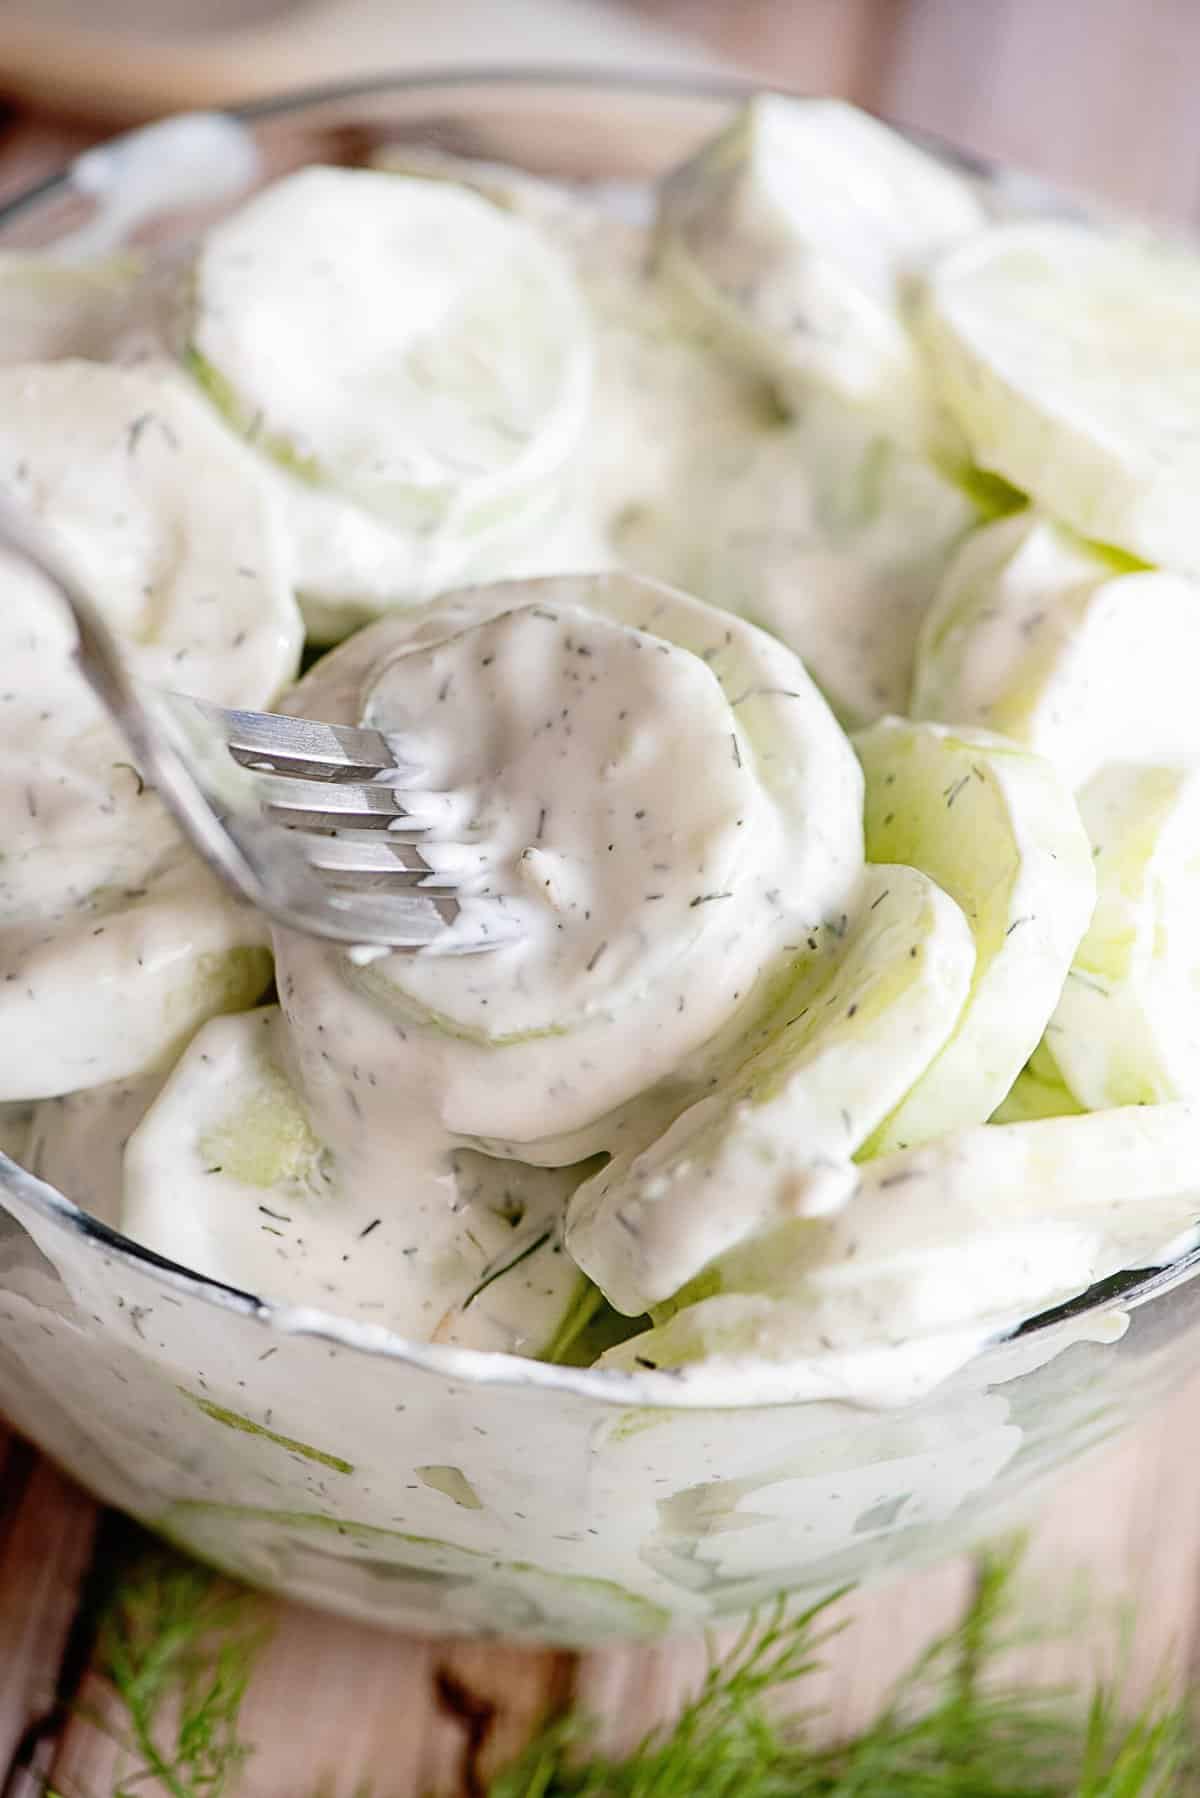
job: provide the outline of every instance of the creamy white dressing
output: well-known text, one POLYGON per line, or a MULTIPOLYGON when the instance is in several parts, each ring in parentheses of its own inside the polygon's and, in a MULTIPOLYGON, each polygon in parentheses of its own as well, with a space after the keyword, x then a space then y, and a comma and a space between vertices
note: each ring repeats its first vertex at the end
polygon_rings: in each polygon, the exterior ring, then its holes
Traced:
MULTIPOLYGON (((909 710, 915 658, 918 714, 997 726, 1051 756, 1074 787, 1102 756, 1108 694, 1119 690, 1137 589, 1186 643, 1185 580, 1117 565, 1028 516, 973 535, 926 622, 932 592, 978 508, 943 465, 952 434, 934 417, 907 321, 906 282, 980 218, 970 187, 837 109, 813 109, 799 138, 768 108, 741 140, 732 185, 702 158, 673 189, 709 277, 724 252, 766 260, 720 298, 747 316, 707 320, 668 243, 632 211, 496 169, 310 170, 268 190, 188 251, 134 265, 99 259, 165 204, 204 207, 243 191, 258 173, 244 128, 206 115, 153 128, 79 162, 75 181, 101 203, 53 267, 19 258, 0 266, 0 472, 106 585, 112 616, 143 676, 234 704, 268 705, 295 669, 299 596, 311 638, 327 642, 382 614, 287 697, 288 709, 397 733, 424 769, 425 866, 460 881, 473 928, 491 916, 516 933, 487 957, 363 955, 275 932, 280 1008, 250 1012, 268 977, 265 927, 219 893, 184 848, 69 663, 70 631, 29 580, 3 569, 0 822, 0 1102, 42 1101, 4 1124, 37 1171, 166 1256, 233 1285, 431 1340, 544 1356, 579 1326, 582 1279, 563 1242, 569 1200, 578 1260, 623 1310, 663 1303, 659 1328, 609 1352, 615 1366, 705 1364, 709 1395, 904 1400, 945 1376, 997 1330, 1136 1259, 1174 1252, 1198 1206, 1183 1176, 1200 1132, 1188 1107, 1168 1107, 1141 1133, 1107 1113, 980 1129, 919 1151, 908 1205, 884 1199, 899 1150, 855 1168, 884 1112, 922 1091, 926 1135, 955 1121, 922 1077, 949 1040, 970 1041, 986 945, 974 899, 899 893, 956 861, 935 841, 959 789, 912 795, 913 813, 937 813, 934 841, 887 851, 926 870, 863 868, 861 772, 817 685, 847 723, 909 710), (778 153, 845 177, 849 209, 814 190, 802 214, 780 210, 778 153), (797 1030, 780 994, 838 1006, 839 1029, 797 1030), (1098 1182, 1085 1217, 1032 1175, 1045 1161, 1062 1183, 1098 1182), (528 579, 636 567, 697 591, 708 604, 628 577, 528 579), (869 1266, 848 1245, 861 1213, 888 1222, 869 1266), (772 321, 796 278, 810 314, 781 335, 772 321), (979 1191, 994 1191, 997 1215, 966 1241, 979 1191), (1005 1223, 1005 1204, 1028 1186, 1032 1217, 1005 1223), (503 578, 514 584, 435 597, 460 582, 503 578), (879 228, 869 241, 845 230, 859 212, 879 228), (1102 598, 1078 604, 1073 568, 1102 598)), ((1148 755, 1192 747, 1182 686, 1161 718, 1148 672, 1120 716, 1148 755)), ((1026 809, 1002 845, 1017 894, 1047 832, 1026 809)), ((1078 941, 1082 884, 1062 908, 1045 881, 1048 940, 1078 941)), ((1014 1069, 1052 1017, 1028 981, 1014 1069)))

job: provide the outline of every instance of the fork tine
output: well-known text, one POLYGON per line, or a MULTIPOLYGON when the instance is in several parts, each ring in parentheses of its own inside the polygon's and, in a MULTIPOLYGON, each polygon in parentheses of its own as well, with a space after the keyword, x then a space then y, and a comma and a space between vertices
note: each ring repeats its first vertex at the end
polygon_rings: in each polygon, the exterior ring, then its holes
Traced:
POLYGON ((407 949, 426 948, 436 953, 467 954, 484 953, 521 941, 522 930, 518 919, 506 918, 501 908, 472 920, 470 929, 458 935, 451 944, 446 942, 447 927, 460 922, 458 901, 435 894, 356 892, 352 894, 329 887, 323 895, 323 906, 353 920, 356 929, 342 933, 342 940, 407 949))
POLYGON ((266 763, 316 779, 360 779, 396 769, 400 777, 418 778, 422 770, 399 760, 395 747, 382 733, 370 728, 339 726, 293 716, 221 708, 191 699, 187 703, 207 716, 218 727, 235 759, 244 764, 266 763))
MULTIPOLYGON (((359 829, 386 829, 410 816, 391 784, 366 784, 347 781, 322 781, 267 774, 255 781, 260 802, 283 824, 315 827, 352 826, 359 829)), ((414 820, 404 828, 404 836, 424 837, 429 827, 414 820)))
POLYGON ((350 882, 365 876, 386 878, 389 890, 396 887, 410 887, 428 891, 455 891, 461 883, 455 874, 436 872, 423 863, 405 863, 394 847, 377 835, 374 842, 347 841, 337 837, 301 834, 309 864, 318 872, 336 882, 339 877, 350 882))
POLYGON ((439 895, 444 898, 457 896, 458 888, 451 877, 405 868, 398 863, 393 874, 369 876, 333 869, 314 868, 324 888, 353 895, 364 891, 369 880, 370 889, 383 899, 392 894, 439 895))
MULTIPOLYGON (((364 943, 392 944, 402 948, 427 947, 436 944, 458 917, 459 908, 455 900, 410 892, 373 894, 326 889, 322 896, 322 905, 341 913, 355 926, 351 935, 364 943)), ((482 949, 493 946, 482 934, 478 946, 482 949)))
POLYGON ((404 862, 386 833, 372 832, 364 833, 365 839, 357 834, 350 839, 304 832, 302 838, 309 861, 316 869, 367 874, 385 874, 409 872, 421 875, 430 872, 426 866, 404 862))

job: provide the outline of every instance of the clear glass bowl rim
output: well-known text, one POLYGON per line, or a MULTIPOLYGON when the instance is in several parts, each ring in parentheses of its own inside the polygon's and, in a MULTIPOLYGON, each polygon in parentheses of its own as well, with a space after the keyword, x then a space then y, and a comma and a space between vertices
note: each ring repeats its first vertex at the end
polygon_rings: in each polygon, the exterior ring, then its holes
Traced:
MULTIPOLYGON (((381 1326, 360 1324, 313 1308, 292 1307, 265 1300, 188 1269, 140 1245, 99 1220, 0 1152, 0 1188, 12 1196, 19 1210, 31 1210, 54 1226, 82 1238, 90 1250, 127 1261, 175 1290, 217 1307, 249 1315, 282 1334, 315 1337, 371 1359, 393 1361, 463 1385, 523 1386, 577 1395, 605 1406, 665 1409, 736 1408, 726 1396, 705 1397, 703 1364, 688 1369, 685 1378, 667 1371, 636 1373, 559 1366, 505 1354, 411 1341, 381 1326)), ((499 66, 480 64, 373 77, 290 90, 217 111, 249 124, 355 99, 445 90, 534 88, 629 97, 737 101, 755 93, 788 91, 742 77, 634 73, 616 76, 611 71, 560 66, 499 66)), ((983 1356, 1009 1339, 1072 1330, 1088 1315, 1137 1308, 1200 1273, 1200 1245, 1164 1268, 1124 1272, 1001 1335, 981 1350, 983 1356)), ((1072 212, 1079 204, 1039 178, 1003 166, 928 132, 897 124, 906 135, 970 172, 986 176, 1008 171, 1072 212)), ((72 161, 0 205, 0 232, 17 217, 62 194, 72 184, 72 161)), ((783 1398, 765 1401, 774 1404, 807 1402, 783 1398)))

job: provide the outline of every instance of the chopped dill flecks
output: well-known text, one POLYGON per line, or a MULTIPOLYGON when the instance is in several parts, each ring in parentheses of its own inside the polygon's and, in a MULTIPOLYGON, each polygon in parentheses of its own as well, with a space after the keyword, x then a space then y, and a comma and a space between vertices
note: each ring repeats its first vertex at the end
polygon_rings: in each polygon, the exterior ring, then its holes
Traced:
POLYGON ((502 1255, 495 1258, 475 1285, 461 1302, 460 1310, 465 1312, 472 1303, 493 1283, 516 1268, 542 1248, 551 1240, 553 1229, 548 1226, 506 1260, 502 1255))

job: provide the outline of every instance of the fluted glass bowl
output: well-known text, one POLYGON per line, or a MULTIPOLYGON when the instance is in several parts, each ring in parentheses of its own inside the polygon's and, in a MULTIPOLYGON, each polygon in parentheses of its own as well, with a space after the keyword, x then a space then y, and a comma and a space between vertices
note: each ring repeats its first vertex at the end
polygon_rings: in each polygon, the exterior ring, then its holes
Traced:
MULTIPOLYGON (((831 1402, 736 1405, 706 1397, 703 1369, 687 1379, 574 1370, 399 1339, 385 1330, 277 1306, 195 1275, 139 1248, 0 1156, 0 1410, 98 1496, 229 1572, 307 1602, 394 1627, 581 1643, 695 1627, 784 1591, 807 1594, 942 1555, 1018 1518, 1050 1473, 1114 1434, 1194 1365, 1200 1352, 1200 1255, 1114 1280, 990 1347, 920 1400, 885 1411, 831 1402)), ((239 115, 255 134, 265 179, 311 161, 359 163, 389 144, 422 143, 567 179, 646 183, 718 129, 744 90, 732 83, 628 82, 533 74, 461 74, 370 83, 261 103, 239 115)), ((47 247, 86 225, 95 208, 78 166, 41 184, 0 211, 0 248, 47 247)), ((137 225, 139 239, 182 240, 214 213, 194 190, 189 200, 137 225)), ((1027 208, 1060 204, 1033 182, 959 158, 998 194, 1027 208)))

